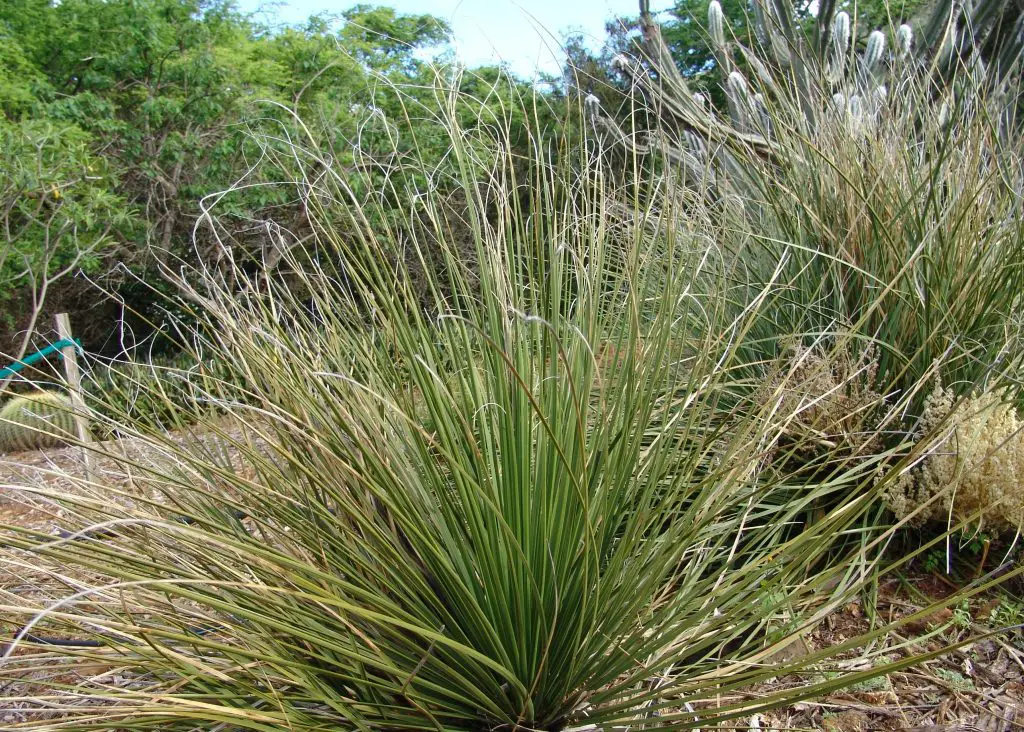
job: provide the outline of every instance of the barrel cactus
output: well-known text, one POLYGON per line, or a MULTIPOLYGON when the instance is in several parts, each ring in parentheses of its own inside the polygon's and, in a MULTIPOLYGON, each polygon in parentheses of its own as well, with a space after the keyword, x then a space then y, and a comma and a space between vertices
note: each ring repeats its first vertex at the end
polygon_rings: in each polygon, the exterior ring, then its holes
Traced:
POLYGON ((66 395, 52 391, 39 391, 15 396, 6 402, 0 410, 0 452, 15 452, 63 444, 75 435, 76 424, 72 404, 66 395))

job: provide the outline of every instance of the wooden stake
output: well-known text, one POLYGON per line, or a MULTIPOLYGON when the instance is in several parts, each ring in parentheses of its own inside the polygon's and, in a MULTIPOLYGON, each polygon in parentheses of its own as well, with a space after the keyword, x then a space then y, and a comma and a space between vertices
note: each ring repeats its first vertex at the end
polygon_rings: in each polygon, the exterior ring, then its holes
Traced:
MULTIPOLYGON (((78 435, 82 448, 86 477, 90 482, 94 482, 94 475, 91 452, 89 448, 91 437, 80 373, 75 345, 72 344, 61 349, 69 391, 69 395, 74 409, 78 435)), ((68 313, 56 314, 56 325, 59 339, 71 341, 72 335, 68 313)))

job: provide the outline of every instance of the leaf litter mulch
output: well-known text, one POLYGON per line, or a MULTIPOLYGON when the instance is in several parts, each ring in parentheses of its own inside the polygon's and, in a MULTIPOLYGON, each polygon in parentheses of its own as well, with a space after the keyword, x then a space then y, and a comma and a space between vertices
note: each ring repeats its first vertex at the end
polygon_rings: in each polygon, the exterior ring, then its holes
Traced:
MULTIPOLYGON (((812 701, 729 724, 732 730, 826 730, 830 732, 863 732, 869 730, 907 730, 911 732, 1006 732, 1024 729, 1024 636, 1019 629, 968 644, 911 669, 868 681, 812 701)), ((49 450, 0 456, 0 542, 13 525, 55 534, 65 517, 59 507, 21 491, 18 487, 44 484, 71 490, 62 474, 83 475, 82 453, 77 448, 54 448, 49 450)), ((920 653, 981 635, 994 628, 1024 623, 1024 602, 1001 590, 998 595, 974 598, 968 604, 947 608, 879 641, 872 657, 895 661, 909 653, 920 653)), ((911 614, 953 591, 955 585, 934 569, 886 581, 880 586, 874 611, 877 620, 888 622, 911 614)), ((0 664, 0 729, 10 729, 22 722, 59 717, 60 703, 28 706, 24 698, 31 695, 32 679, 17 676, 17 657, 11 657, 7 671, 0 664)), ((870 629, 869 612, 857 601, 830 616, 786 652, 799 655, 840 644, 870 629)), ((53 587, 45 588, 27 563, 24 568, 0 567, 0 597, 32 601, 55 598, 53 587)), ((133 683, 130 671, 107 663, 80 663, 63 679, 72 690, 133 683)), ((123 484, 130 480, 121 462, 111 457, 92 461, 93 476, 98 483, 123 484)), ((833 672, 825 670, 773 679, 770 690, 798 687, 833 672)), ((830 668, 863 671, 871 661, 862 656, 849 655, 830 668)), ((18 629, 18 622, 0 615, 0 645, 12 638, 18 629)), ((141 443, 123 439, 116 447, 118 453, 140 460, 141 443)), ((770 689, 764 685, 744 692, 749 700, 770 689)), ((718 703, 725 704, 738 698, 723 696, 718 703)))

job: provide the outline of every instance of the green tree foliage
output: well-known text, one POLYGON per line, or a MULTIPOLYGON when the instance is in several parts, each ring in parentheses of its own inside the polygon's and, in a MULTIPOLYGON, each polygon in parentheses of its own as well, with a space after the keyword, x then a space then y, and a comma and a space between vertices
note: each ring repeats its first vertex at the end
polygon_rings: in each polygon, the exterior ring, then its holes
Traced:
POLYGON ((125 203, 114 191, 116 183, 104 164, 89 148, 90 138, 81 128, 71 124, 56 124, 47 120, 29 120, 14 122, 0 119, 0 216, 6 245, 0 252, 0 303, 5 302, 24 280, 53 273, 77 261, 85 271, 92 271, 110 242, 112 229, 126 226, 128 218, 125 203))
MULTIPOLYGON (((181 259, 217 260, 229 240, 233 257, 263 257, 268 247, 267 221, 273 220, 301 238, 306 226, 305 204, 293 194, 288 167, 280 164, 299 147, 315 143, 344 156, 369 116, 376 113, 374 88, 383 78, 392 83, 415 83, 424 66, 416 50, 445 41, 450 29, 430 15, 399 15, 392 9, 358 5, 334 17, 314 17, 304 26, 270 32, 239 13, 228 0, 11 0, 0 5, 0 191, 7 230, 0 272, 7 297, 36 311, 33 284, 86 254, 82 262, 137 313, 149 314, 154 289, 164 288, 162 273, 181 259), (236 187, 221 203, 218 229, 201 226, 205 198, 236 187), (112 279, 114 269, 134 275, 112 279), (267 155, 270 144, 286 155, 267 155)), ((9 318, 8 328, 25 327, 25 319, 9 318)), ((8 350, 10 339, 0 335, 0 350, 8 350)))

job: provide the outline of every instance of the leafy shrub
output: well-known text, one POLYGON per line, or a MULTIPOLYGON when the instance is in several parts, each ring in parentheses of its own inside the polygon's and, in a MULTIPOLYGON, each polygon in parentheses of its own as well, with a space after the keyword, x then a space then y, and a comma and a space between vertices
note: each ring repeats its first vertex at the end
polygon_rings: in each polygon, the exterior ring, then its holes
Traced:
POLYGON ((92 152, 88 135, 83 130, 69 123, 35 119, 12 121, 0 114, 0 226, 5 234, 0 251, 0 349, 18 351, 16 332, 22 329, 32 331, 49 292, 58 289, 73 291, 71 274, 80 271, 94 275, 102 272, 104 259, 112 255, 119 237, 132 234, 134 213, 124 198, 112 192, 117 176, 101 158, 92 152), (55 283, 64 278, 59 288, 55 283))

